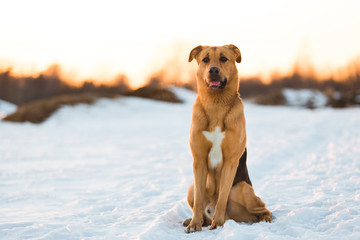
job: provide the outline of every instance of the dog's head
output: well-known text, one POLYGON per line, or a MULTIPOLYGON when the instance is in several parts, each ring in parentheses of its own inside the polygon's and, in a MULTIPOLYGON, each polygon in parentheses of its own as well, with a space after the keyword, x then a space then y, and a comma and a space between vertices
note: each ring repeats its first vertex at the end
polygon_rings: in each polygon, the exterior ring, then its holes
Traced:
POLYGON ((239 49, 234 45, 230 44, 219 47, 199 46, 195 47, 190 53, 189 58, 189 62, 196 58, 199 67, 197 72, 198 84, 200 84, 199 88, 200 87, 204 86, 211 90, 221 90, 226 89, 227 85, 231 85, 235 88, 238 84, 237 70, 235 62, 240 63, 241 61, 241 54, 239 49))

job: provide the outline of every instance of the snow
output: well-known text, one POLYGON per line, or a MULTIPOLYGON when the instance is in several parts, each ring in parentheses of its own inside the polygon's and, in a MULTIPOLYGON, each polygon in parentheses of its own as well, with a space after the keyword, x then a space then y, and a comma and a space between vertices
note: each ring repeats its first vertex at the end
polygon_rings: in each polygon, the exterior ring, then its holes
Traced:
POLYGON ((327 97, 322 93, 320 91, 308 89, 298 89, 300 90, 292 89, 284 89, 282 92, 286 100, 286 104, 290 106, 299 106, 303 107, 307 106, 310 101, 312 101, 315 108, 324 107, 326 106, 327 102, 327 97))
POLYGON ((313 111, 299 108, 258 106, 245 102, 245 113, 247 122, 248 152, 248 169, 255 191, 273 213, 273 223, 244 224, 228 220, 223 227, 211 231, 205 228, 200 232, 185 234, 181 222, 193 214, 186 202, 187 189, 192 180, 192 159, 188 143, 191 113, 195 95, 185 90, 173 88, 176 94, 185 100, 185 104, 172 104, 135 98, 121 98, 114 100, 100 100, 94 106, 80 105, 72 107, 64 107, 44 123, 39 125, 27 123, 19 124, 0 121, 0 239, 306 239, 360 239, 360 108, 340 109, 321 108, 313 111))
POLYGON ((17 108, 18 107, 14 104, 7 102, 3 100, 0 100, 0 119, 2 119, 8 115, 9 115, 15 112, 17 108))

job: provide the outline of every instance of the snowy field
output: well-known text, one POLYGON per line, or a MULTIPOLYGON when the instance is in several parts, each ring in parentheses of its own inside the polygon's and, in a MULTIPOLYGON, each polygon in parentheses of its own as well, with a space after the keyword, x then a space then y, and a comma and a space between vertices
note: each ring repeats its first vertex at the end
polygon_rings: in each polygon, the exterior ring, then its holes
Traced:
POLYGON ((360 108, 338 110, 326 108, 314 110, 286 107, 266 107, 245 103, 245 113, 247 121, 248 147, 248 169, 255 191, 273 213, 273 223, 244 224, 228 220, 223 227, 212 231, 205 227, 202 232, 185 234, 181 222, 193 214, 185 201, 188 186, 192 181, 192 159, 188 143, 192 105, 196 95, 185 90, 173 89, 186 104, 171 104, 135 98, 120 98, 116 100, 101 100, 94 105, 78 105, 74 107, 64 107, 43 124, 17 124, 0 121, 0 239, 193 239, 360 239, 360 108))

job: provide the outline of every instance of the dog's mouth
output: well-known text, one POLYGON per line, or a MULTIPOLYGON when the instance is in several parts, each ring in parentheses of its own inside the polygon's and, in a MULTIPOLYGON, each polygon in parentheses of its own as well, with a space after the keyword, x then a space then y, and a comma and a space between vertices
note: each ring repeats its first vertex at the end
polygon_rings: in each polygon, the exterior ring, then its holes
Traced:
POLYGON ((221 80, 217 78, 215 79, 210 79, 209 83, 208 81, 207 83, 207 87, 210 89, 224 89, 227 83, 227 79, 226 78, 223 80, 221 80))

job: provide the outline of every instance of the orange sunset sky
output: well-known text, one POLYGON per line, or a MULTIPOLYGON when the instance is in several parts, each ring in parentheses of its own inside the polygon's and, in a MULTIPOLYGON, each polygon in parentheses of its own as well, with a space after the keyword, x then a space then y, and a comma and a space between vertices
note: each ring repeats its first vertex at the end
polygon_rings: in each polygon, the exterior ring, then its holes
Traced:
POLYGON ((13 0, 0 2, 0 19, 1 24, 0 39, 0 71, 12 67, 14 74, 33 74, 43 71, 50 65, 56 63, 61 65, 64 76, 78 81, 90 78, 100 81, 112 80, 119 73, 127 74, 133 86, 141 85, 153 73, 159 70, 171 60, 183 67, 184 71, 191 69, 195 63, 187 63, 188 55, 191 49, 198 45, 221 45, 231 43, 237 45, 241 51, 243 62, 239 64, 240 76, 259 75, 265 77, 275 72, 285 73, 291 70, 295 61, 310 63, 316 68, 316 73, 320 76, 334 74, 338 68, 346 66, 349 62, 360 59, 360 1, 343 0, 259 1, 196 1, 192 0, 172 1, 159 0, 145 1, 69 1, 65 0, 59 1, 37 0, 29 1, 13 0))

